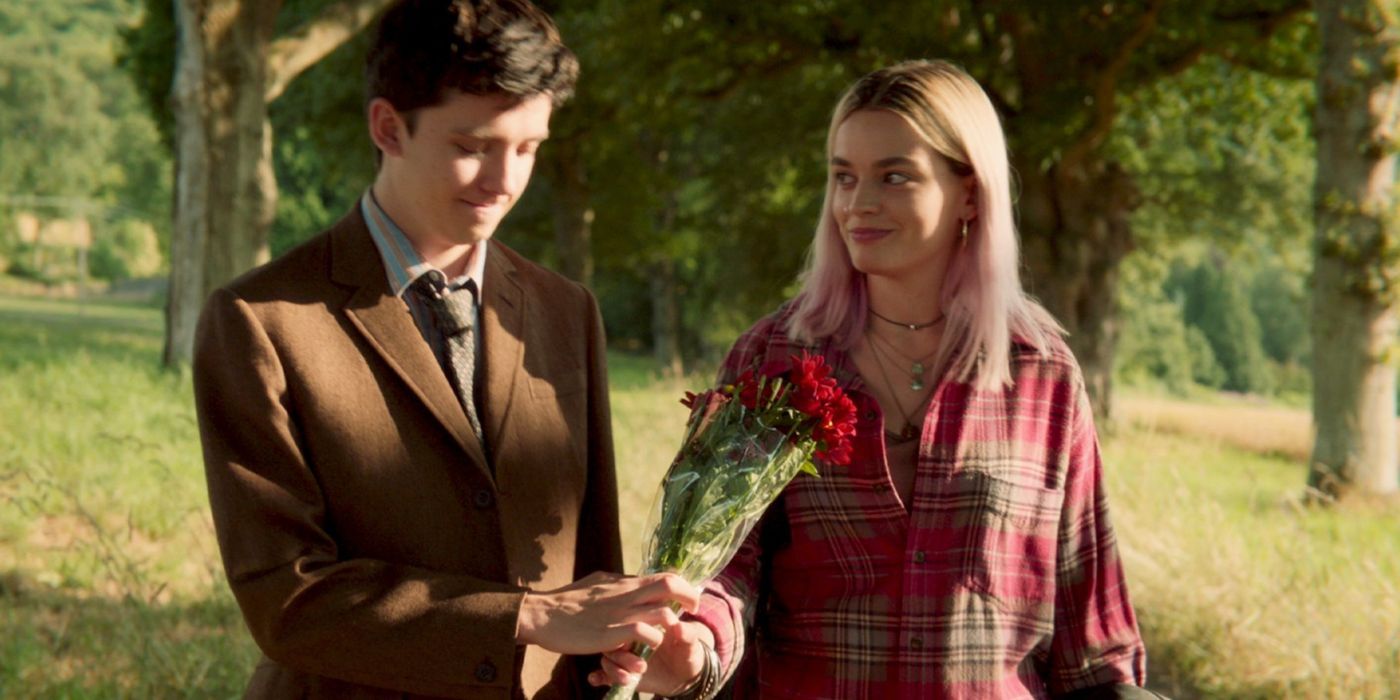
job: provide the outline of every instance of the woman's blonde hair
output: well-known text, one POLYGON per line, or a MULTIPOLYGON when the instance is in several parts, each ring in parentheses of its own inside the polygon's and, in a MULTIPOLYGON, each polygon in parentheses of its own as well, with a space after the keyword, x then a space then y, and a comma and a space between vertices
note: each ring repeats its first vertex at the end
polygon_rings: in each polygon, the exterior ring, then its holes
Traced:
MULTIPOLYGON (((878 70, 859 79, 842 97, 833 114, 827 142, 828 158, 838 127, 858 110, 887 110, 903 117, 957 174, 975 177, 975 218, 969 222, 966 237, 950 258, 939 301, 948 323, 935 362, 935 372, 987 389, 1011 384, 1010 357, 1012 337, 1047 354, 1051 337, 1064 331, 1043 308, 1023 292, 1019 276, 1019 250, 1012 205, 1007 149, 997 113, 982 88, 959 67, 944 61, 908 61, 878 70)), ((794 338, 810 343, 829 338, 842 348, 850 348, 861 335, 867 321, 868 297, 864 275, 854 268, 831 211, 833 183, 829 177, 825 199, 788 330, 794 338)))

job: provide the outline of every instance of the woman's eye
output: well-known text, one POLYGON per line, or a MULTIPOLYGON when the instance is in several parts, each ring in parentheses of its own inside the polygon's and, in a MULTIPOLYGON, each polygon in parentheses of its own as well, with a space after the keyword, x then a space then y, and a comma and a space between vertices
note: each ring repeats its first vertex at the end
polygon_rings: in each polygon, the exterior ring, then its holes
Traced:
POLYGON ((483 152, 481 148, 475 146, 471 146, 460 144, 456 144, 456 147, 460 154, 467 156, 477 156, 482 154, 483 152))
POLYGON ((887 183, 896 185, 908 183, 912 178, 902 173, 893 172, 886 175, 885 180, 887 183))
POLYGON ((833 173, 833 180, 836 184, 845 186, 854 183, 855 177, 849 173, 841 172, 833 173))

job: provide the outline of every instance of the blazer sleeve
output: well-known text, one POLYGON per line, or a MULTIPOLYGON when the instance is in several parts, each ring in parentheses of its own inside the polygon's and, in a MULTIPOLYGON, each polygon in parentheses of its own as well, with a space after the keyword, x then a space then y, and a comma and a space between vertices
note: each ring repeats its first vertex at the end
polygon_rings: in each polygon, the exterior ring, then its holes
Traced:
POLYGON ((597 571, 622 573, 623 563, 619 519, 618 486, 613 443, 606 357, 606 341, 602 318, 594 297, 585 290, 588 314, 591 319, 587 363, 588 387, 588 406, 587 487, 580 515, 579 539, 576 550, 575 580, 597 571))
MULTIPOLYGON (((580 514, 574 576, 576 580, 598 571, 624 573, 619 520, 619 503, 606 364, 606 340, 602 318, 594 297, 585 289, 587 309, 591 322, 588 342, 587 373, 588 410, 587 485, 580 514)), ((589 655, 574 658, 577 686, 585 697, 602 697, 607 689, 594 688, 587 682, 587 675, 601 666, 601 655, 589 655)))
POLYGON ((514 640, 523 589, 481 579, 361 558, 342 559, 328 521, 321 487, 300 446, 296 417, 290 410, 286 379, 279 356, 253 309, 233 292, 220 290, 207 302, 197 332, 193 379, 212 513, 229 582, 255 641, 269 659, 298 671, 411 693, 449 697, 510 692, 520 654, 514 640))

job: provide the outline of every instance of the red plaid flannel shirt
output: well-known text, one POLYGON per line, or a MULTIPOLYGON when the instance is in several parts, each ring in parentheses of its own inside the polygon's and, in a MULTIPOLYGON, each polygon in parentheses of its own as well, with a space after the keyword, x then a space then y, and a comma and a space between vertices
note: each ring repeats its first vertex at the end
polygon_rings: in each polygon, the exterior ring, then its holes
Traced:
MULTIPOLYGON (((1145 683, 1145 654, 1126 589, 1103 492, 1099 447, 1081 375, 1069 350, 1057 339, 1046 358, 1019 344, 1013 350, 1013 388, 976 393, 965 383, 945 382, 937 387, 925 418, 910 510, 900 504, 885 470, 882 415, 845 353, 826 345, 806 349, 822 353, 856 403, 860 415, 852 463, 845 468, 819 464, 821 478, 797 477, 780 498, 786 545, 764 553, 760 525, 706 592, 698 618, 714 631, 723 666, 731 672, 746 651, 745 627, 755 629, 752 655, 735 681, 739 689, 762 698, 1043 698, 1106 683, 1145 683)), ((738 340, 722 368, 719 381, 727 383, 756 362, 782 361, 805 348, 784 334, 788 306, 761 321, 738 340)))

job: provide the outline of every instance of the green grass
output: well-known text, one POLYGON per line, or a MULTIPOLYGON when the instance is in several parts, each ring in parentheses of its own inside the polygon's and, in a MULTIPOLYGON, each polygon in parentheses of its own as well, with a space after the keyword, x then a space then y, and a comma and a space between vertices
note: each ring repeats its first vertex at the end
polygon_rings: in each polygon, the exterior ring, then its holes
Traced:
MULTIPOLYGON (((0 697, 238 697, 257 656, 220 574, 207 508, 188 377, 159 371, 160 312, 138 307, 0 297, 0 697)), ((1104 446, 1107 486, 1131 588, 1148 645, 1154 685, 1178 698, 1400 698, 1400 512, 1379 507, 1321 510, 1301 507, 1304 465, 1148 424, 1126 425, 1104 446)), ((616 355, 610 361, 627 561, 635 568, 656 483, 674 454, 687 412, 676 401, 708 378, 661 379, 645 359, 616 355)))
POLYGON ((209 518, 188 377, 158 370, 162 322, 158 311, 141 307, 0 297, 0 504, 0 697, 237 697, 257 656, 221 576, 209 518))

